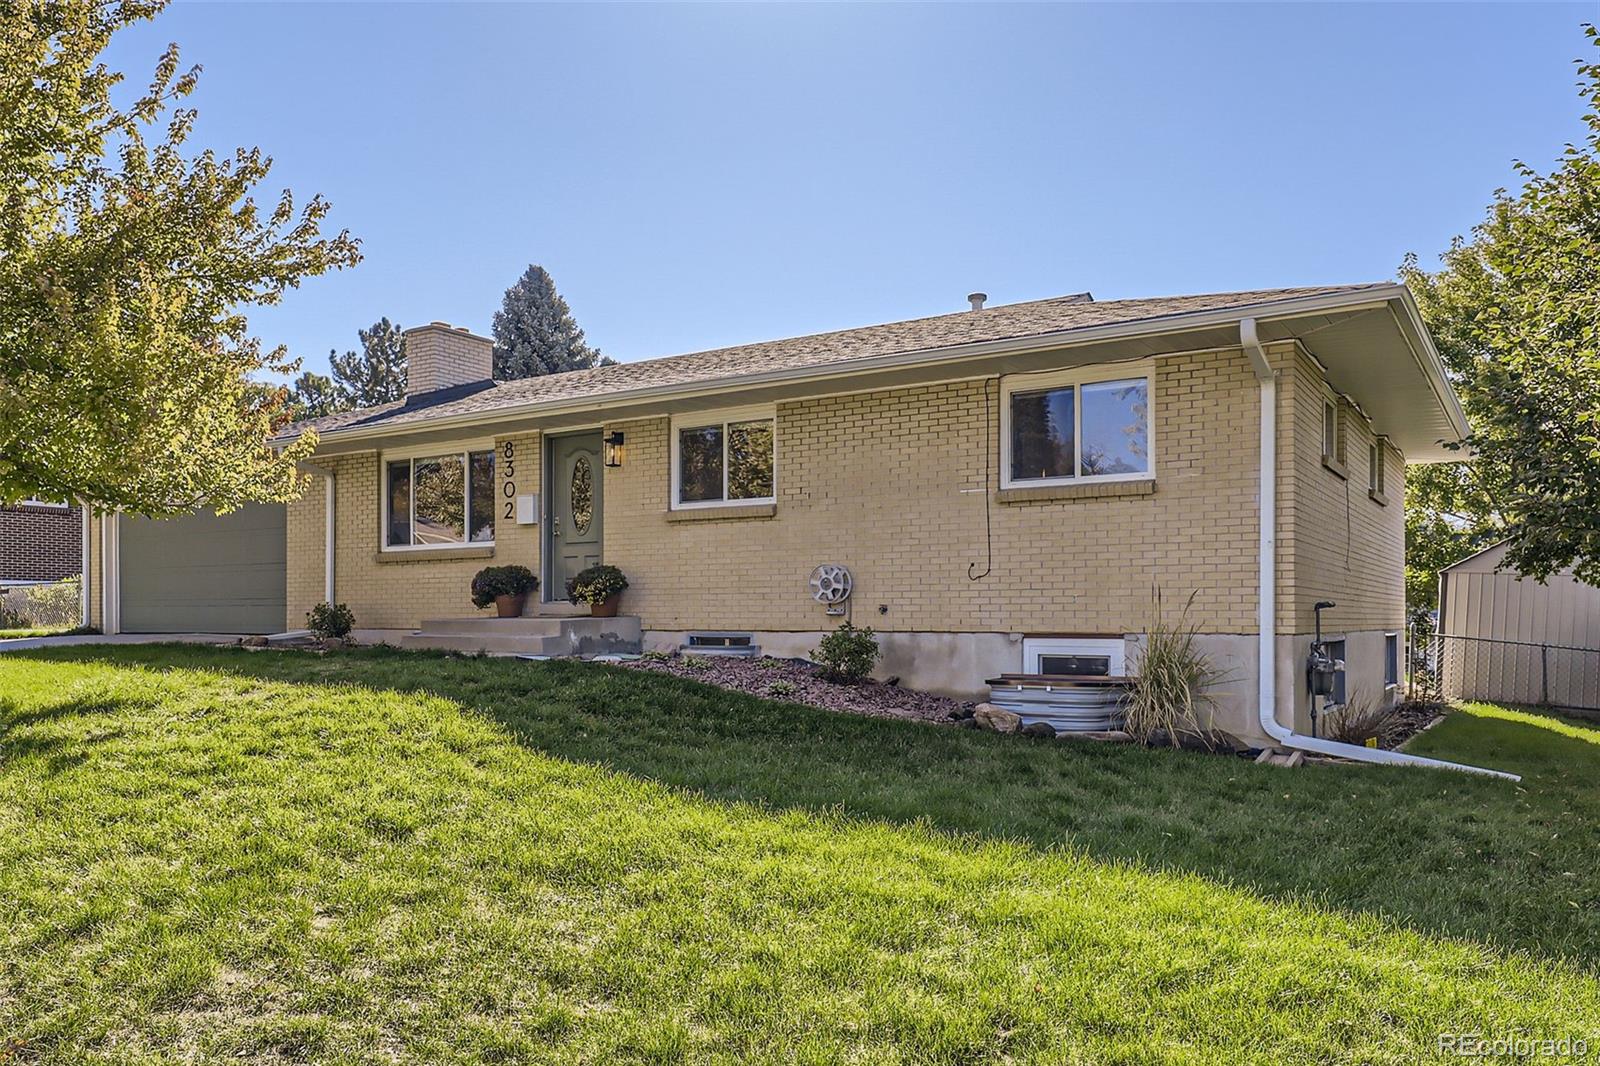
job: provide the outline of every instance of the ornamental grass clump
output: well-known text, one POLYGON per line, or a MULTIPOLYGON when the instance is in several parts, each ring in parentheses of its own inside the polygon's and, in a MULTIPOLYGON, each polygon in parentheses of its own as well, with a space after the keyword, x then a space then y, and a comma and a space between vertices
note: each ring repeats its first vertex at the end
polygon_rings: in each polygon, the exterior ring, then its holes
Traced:
POLYGON ((1398 723, 1395 705, 1377 703, 1358 692, 1351 696, 1341 708, 1329 710, 1323 717, 1323 733, 1328 739, 1356 745, 1367 745, 1370 740, 1382 745, 1386 737, 1398 723))
POLYGON ((1188 618, 1197 593, 1191 593, 1177 619, 1169 622, 1163 609, 1161 590, 1156 587, 1153 591, 1151 617, 1142 644, 1138 673, 1125 706, 1127 732, 1148 744, 1164 739, 1176 748, 1182 732, 1200 732, 1199 711, 1214 702, 1208 690, 1222 679, 1211 658, 1198 647, 1197 628, 1188 618))

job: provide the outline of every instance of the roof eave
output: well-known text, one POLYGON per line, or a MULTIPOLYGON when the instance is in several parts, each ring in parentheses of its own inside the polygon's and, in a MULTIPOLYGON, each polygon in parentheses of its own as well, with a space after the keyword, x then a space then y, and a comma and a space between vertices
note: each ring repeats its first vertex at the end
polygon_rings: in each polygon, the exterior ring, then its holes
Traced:
MULTIPOLYGON (((1265 323, 1329 311, 1352 311, 1400 302, 1422 341, 1424 352, 1417 361, 1452 423, 1464 438, 1468 430, 1465 417, 1444 372, 1443 364, 1407 289, 1395 282, 1349 292, 1331 293, 1189 312, 999 340, 975 342, 816 365, 739 375, 708 381, 673 383, 585 396, 524 403, 395 425, 385 424, 319 432, 319 441, 349 442, 388 437, 403 433, 433 432, 543 415, 555 416, 613 406, 623 406, 786 383, 845 378, 914 366, 938 367, 988 357, 1084 346, 1114 340, 1181 333, 1227 325, 1249 317, 1265 323)), ((274 442, 282 447, 293 438, 274 442)))

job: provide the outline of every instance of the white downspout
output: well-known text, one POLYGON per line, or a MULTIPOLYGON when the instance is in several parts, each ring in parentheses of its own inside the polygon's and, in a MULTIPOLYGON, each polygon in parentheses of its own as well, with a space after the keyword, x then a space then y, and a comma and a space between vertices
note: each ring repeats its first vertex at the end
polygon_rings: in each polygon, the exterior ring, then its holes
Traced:
POLYGON ((307 463, 300 463, 300 470, 322 477, 325 485, 325 527, 324 538, 325 554, 324 601, 331 604, 335 602, 336 572, 335 564, 336 554, 336 487, 335 472, 331 469, 307 463))
POLYGON ((101 523, 102 630, 107 636, 121 633, 120 624, 121 591, 120 586, 120 513, 114 509, 102 515, 101 523))
POLYGON ((1517 774, 1302 735, 1279 723, 1276 717, 1276 539, 1277 375, 1261 344, 1253 317, 1240 320, 1240 343, 1251 362, 1260 386, 1259 490, 1258 613, 1258 704, 1260 725, 1264 732, 1285 747, 1372 763, 1421 766, 1481 774, 1521 781, 1517 774))
POLYGON ((89 504, 80 498, 79 503, 81 514, 81 553, 80 576, 80 626, 86 628, 90 625, 91 605, 91 585, 90 574, 92 523, 89 504))

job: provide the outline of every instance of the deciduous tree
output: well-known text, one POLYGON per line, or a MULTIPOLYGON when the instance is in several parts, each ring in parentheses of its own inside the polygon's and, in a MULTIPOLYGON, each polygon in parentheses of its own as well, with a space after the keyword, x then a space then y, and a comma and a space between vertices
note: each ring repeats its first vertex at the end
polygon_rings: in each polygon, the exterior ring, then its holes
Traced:
MULTIPOLYGON (((1456 513, 1483 536, 1501 535, 1510 542, 1507 565, 1539 579, 1571 565, 1580 579, 1600 585, 1600 63, 1578 65, 1588 133, 1580 144, 1569 145, 1548 174, 1518 162, 1522 188, 1514 194, 1501 190, 1469 238, 1454 241, 1437 272, 1422 271, 1413 255, 1402 269, 1455 380, 1473 426, 1470 473, 1459 481, 1427 484, 1434 497, 1412 496, 1412 502, 1437 514, 1456 513)), ((1585 27, 1593 45, 1600 46, 1594 27, 1585 27)))
POLYGON ((166 0, 18 0, 0 5, 0 500, 71 497, 151 515, 288 498, 301 488, 294 463, 315 444, 308 438, 280 453, 268 446, 269 432, 283 418, 284 391, 252 388, 252 374, 294 370, 282 349, 266 351, 250 333, 243 308, 276 303, 305 278, 359 262, 358 244, 347 234, 321 235, 329 204, 317 196, 299 207, 287 190, 271 205, 258 207, 253 193, 269 172, 270 160, 256 147, 225 156, 187 150, 195 110, 174 106, 195 88, 199 68, 181 71, 177 46, 164 50, 148 87, 124 108, 111 99, 121 78, 98 60, 117 30, 159 13, 166 0))

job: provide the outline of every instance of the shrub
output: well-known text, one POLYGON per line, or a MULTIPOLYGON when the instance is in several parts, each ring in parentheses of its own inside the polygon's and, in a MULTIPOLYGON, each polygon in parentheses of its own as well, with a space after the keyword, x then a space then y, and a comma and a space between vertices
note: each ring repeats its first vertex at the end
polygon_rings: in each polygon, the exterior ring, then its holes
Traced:
POLYGON ((1163 611, 1159 587, 1152 594, 1152 614, 1143 641, 1138 673, 1125 706, 1127 732, 1149 744, 1162 732, 1173 746, 1178 746, 1180 731, 1199 729, 1199 709, 1213 702, 1207 690, 1222 679, 1209 657, 1198 648, 1195 625, 1189 621, 1189 613, 1196 594, 1192 593, 1176 620, 1168 622, 1163 611))
POLYGON ((318 637, 324 639, 346 638, 353 629, 355 620, 352 610, 344 603, 334 604, 323 602, 314 606, 307 614, 307 627, 318 637))
POLYGON ((822 667, 825 678, 837 683, 850 684, 858 682, 868 674, 876 663, 881 653, 874 631, 869 627, 858 629, 847 621, 824 638, 813 652, 813 659, 822 667))
POLYGON ((31 586, 24 590, 20 613, 35 626, 46 627, 70 626, 80 624, 82 611, 81 586, 79 577, 75 576, 52 584, 31 586))
POLYGON ((1322 716, 1320 731, 1326 738, 1356 745, 1364 745, 1369 739, 1376 739, 1381 743, 1396 722, 1396 708, 1392 705, 1376 704, 1357 693, 1350 696, 1343 707, 1331 711, 1322 716))
POLYGON ((767 687, 768 695, 779 698, 786 698, 794 695, 797 690, 795 683, 784 680, 777 680, 770 683, 767 687))
POLYGON ((628 586, 627 580, 618 567, 602 564, 583 570, 568 581, 566 590, 569 601, 575 603, 600 604, 615 595, 620 595, 628 586))
POLYGON ((529 568, 519 565, 485 567, 475 575, 471 583, 471 599, 475 606, 482 608, 492 605, 498 596, 508 595, 519 596, 529 594, 538 587, 538 579, 529 568))

